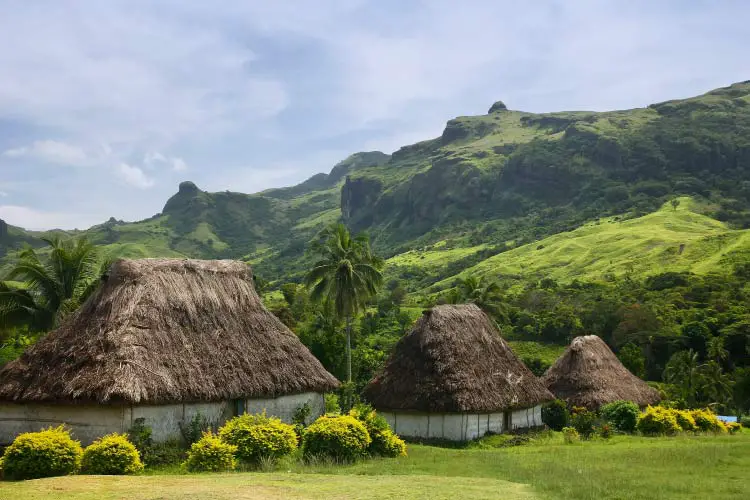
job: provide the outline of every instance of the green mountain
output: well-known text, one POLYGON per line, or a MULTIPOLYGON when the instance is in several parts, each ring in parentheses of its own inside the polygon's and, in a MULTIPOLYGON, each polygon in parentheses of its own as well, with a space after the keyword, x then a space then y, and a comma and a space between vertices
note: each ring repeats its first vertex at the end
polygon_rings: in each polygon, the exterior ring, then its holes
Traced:
MULTIPOLYGON (((302 275, 307 262, 303 252, 310 238, 325 224, 342 219, 356 231, 369 231, 376 249, 391 260, 389 275, 405 280, 412 291, 448 286, 452 277, 466 271, 507 276, 551 276, 565 280, 577 278, 604 280, 609 274, 629 271, 648 273, 665 265, 692 266, 705 271, 724 265, 723 254, 744 245, 743 229, 750 226, 750 82, 742 82, 689 99, 670 101, 630 110, 605 112, 576 111, 538 114, 511 110, 499 101, 485 115, 450 119, 440 137, 403 147, 390 156, 379 152, 357 153, 333 167, 329 174, 319 174, 296 186, 253 194, 204 192, 191 182, 183 182, 160 214, 143 221, 127 223, 113 219, 82 232, 114 256, 186 256, 208 258, 241 258, 253 264, 257 272, 268 279, 295 279, 302 275), (677 196, 687 196, 676 210, 662 205, 677 196)), ((0 254, 9 254, 24 243, 39 244, 40 234, 0 225, 0 254)))

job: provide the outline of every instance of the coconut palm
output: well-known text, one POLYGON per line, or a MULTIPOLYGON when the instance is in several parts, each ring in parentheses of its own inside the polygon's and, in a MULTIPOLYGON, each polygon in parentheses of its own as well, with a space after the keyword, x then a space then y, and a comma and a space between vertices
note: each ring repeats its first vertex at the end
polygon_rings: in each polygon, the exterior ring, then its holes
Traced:
POLYGON ((496 318, 504 315, 504 310, 502 305, 501 296, 502 290, 497 282, 488 280, 484 277, 470 276, 466 278, 459 280, 456 290, 458 295, 462 298, 461 302, 469 302, 475 304, 486 313, 496 318))
POLYGON ((83 238, 75 240, 43 239, 50 249, 49 257, 43 261, 33 248, 27 248, 19 253, 19 259, 7 275, 7 281, 0 282, 0 327, 5 328, 24 327, 36 332, 49 330, 57 326, 64 317, 77 309, 80 305, 95 289, 103 270, 109 264, 100 262, 96 247, 83 238))
POLYGON ((720 364, 724 361, 728 359, 729 353, 725 348, 725 341, 724 337, 716 336, 718 337, 713 337, 708 341, 707 348, 707 353, 709 358, 715 361, 720 364))
POLYGON ((701 393, 708 397, 712 402, 730 401, 733 390, 731 377, 724 373, 720 364, 712 360, 702 365, 699 369, 699 378, 698 382, 701 393))
POLYGON ((696 393, 699 388, 701 376, 697 353, 691 349, 687 351, 680 351, 672 356, 666 366, 664 373, 664 378, 667 383, 675 384, 680 391, 682 397, 690 404, 694 403, 696 399, 696 393))
POLYGON ((306 284, 311 290, 311 300, 318 302, 331 304, 334 314, 339 318, 345 320, 347 377, 349 383, 352 379, 351 354, 351 329, 353 320, 366 306, 367 301, 375 295, 382 283, 383 260, 373 254, 367 236, 363 234, 353 238, 345 225, 339 223, 328 227, 319 234, 318 240, 313 242, 311 250, 320 256, 320 260, 315 263, 306 278, 306 284))

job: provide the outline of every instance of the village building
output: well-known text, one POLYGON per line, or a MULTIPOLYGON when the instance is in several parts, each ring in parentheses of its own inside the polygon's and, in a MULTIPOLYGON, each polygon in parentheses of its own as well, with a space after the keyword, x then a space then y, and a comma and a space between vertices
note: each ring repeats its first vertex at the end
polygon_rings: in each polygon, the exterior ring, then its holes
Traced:
POLYGON ((237 414, 263 412, 290 421, 295 411, 307 403, 313 419, 325 411, 323 394, 338 387, 337 381, 282 322, 264 307, 255 289, 250 268, 241 262, 162 259, 120 260, 113 264, 99 288, 80 309, 21 356, 0 370, 0 443, 10 443, 19 433, 39 430, 51 425, 66 424, 84 444, 111 432, 126 432, 139 417, 152 429, 155 442, 181 437, 179 428, 199 413, 214 426, 237 414))

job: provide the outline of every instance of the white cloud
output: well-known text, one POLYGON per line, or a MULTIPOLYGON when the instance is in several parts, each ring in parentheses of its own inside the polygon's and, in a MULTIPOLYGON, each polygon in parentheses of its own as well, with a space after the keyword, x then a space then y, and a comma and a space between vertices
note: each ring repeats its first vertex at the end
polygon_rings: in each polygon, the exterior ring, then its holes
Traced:
POLYGON ((128 184, 140 189, 147 189, 153 187, 155 183, 155 181, 144 173, 142 169, 136 166, 132 166, 125 163, 120 163, 117 168, 116 171, 119 177, 128 184))
POLYGON ((149 168, 155 168, 161 166, 167 166, 176 172, 181 172, 187 170, 188 167, 186 162, 181 157, 176 157, 166 156, 158 152, 148 152, 144 157, 144 165, 149 168))
POLYGON ((98 215, 92 214, 43 211, 28 207, 11 205, 0 205, 0 218, 13 225, 22 227, 29 230, 37 230, 83 228, 89 227, 100 221, 98 215))
POLYGON ((176 172, 180 172, 184 171, 188 168, 186 163, 183 159, 179 158, 172 158, 172 170, 176 172))
POLYGON ((65 142, 54 140, 39 140, 28 146, 6 150, 2 155, 11 158, 27 158, 43 162, 71 166, 85 166, 91 164, 91 159, 83 149, 65 142))

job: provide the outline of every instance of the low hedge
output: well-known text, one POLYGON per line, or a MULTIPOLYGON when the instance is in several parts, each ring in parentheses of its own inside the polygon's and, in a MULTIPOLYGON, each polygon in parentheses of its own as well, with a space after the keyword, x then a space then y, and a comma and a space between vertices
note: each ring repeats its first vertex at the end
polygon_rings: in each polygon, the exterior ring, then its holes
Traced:
POLYGON ((123 435, 114 433, 100 438, 95 441, 84 450, 82 460, 82 471, 87 474, 106 475, 120 475, 135 474, 143 471, 144 467, 136 447, 123 435))
POLYGON ((294 452, 298 446, 298 438, 293 425, 283 423, 280 419, 272 417, 266 417, 265 414, 257 415, 244 414, 227 421, 225 425, 219 429, 219 436, 221 440, 237 448, 236 457, 242 461, 250 463, 258 463, 265 459, 274 460, 294 452))
POLYGON ((198 441, 192 444, 188 453, 187 459, 184 463, 185 468, 192 472, 220 472, 234 469, 236 465, 235 455, 238 449, 236 446, 223 442, 219 437, 210 432, 206 432, 198 441))
POLYGON ((322 416, 306 429, 303 438, 303 453, 307 456, 323 456, 346 461, 351 461, 366 455, 372 440, 364 424, 351 415, 322 416))
POLYGON ((0 462, 3 478, 16 480, 23 479, 32 479, 73 474, 80 469, 83 451, 79 442, 72 439, 69 432, 62 426, 46 429, 39 432, 25 433, 19 435, 10 446, 6 449, 0 462))

